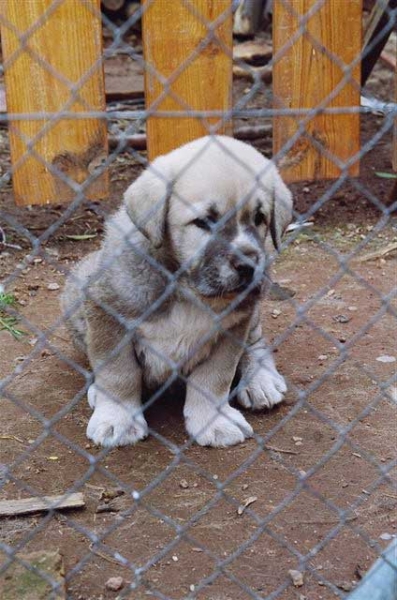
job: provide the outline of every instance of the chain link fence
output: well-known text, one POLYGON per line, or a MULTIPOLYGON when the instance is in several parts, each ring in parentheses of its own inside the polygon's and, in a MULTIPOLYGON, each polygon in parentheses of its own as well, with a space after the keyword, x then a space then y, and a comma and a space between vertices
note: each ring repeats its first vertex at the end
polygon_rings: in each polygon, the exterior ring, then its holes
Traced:
MULTIPOLYGON (((369 8, 383 12, 352 64, 346 65, 309 30, 309 22, 328 2, 313 2, 299 19, 296 3, 279 0, 284 10, 291 11, 299 24, 289 47, 304 37, 345 73, 340 86, 357 84, 352 73, 358 64, 366 72, 361 106, 327 106, 335 90, 317 106, 295 109, 273 95, 269 79, 288 48, 272 49, 271 12, 281 8, 274 2, 233 2, 217 21, 217 27, 238 9, 239 25, 254 14, 253 41, 234 40, 233 109, 202 112, 182 101, 172 86, 184 69, 168 79, 144 61, 141 18, 154 2, 104 1, 102 16, 107 109, 94 108, 81 91, 97 69, 96 63, 79 82, 65 80, 29 43, 55 17, 64 0, 53 0, 34 27, 20 30, 2 15, 2 33, 12 30, 19 44, 18 57, 28 55, 68 89, 69 101, 56 115, 1 113, 0 359, 2 378, 0 541, 3 599, 69 598, 75 600, 107 598, 314 600, 351 597, 355 600, 397 597, 395 544, 386 549, 396 534, 395 424, 396 384, 396 185, 391 161, 395 118, 393 52, 397 8, 393 2, 366 3, 363 20, 370 23, 369 8), (77 167, 65 153, 49 164, 37 144, 61 119, 72 122, 87 115, 105 122, 110 149, 108 156, 99 141, 96 154, 83 158, 77 167), (167 117, 178 128, 175 116, 196 118, 209 136, 148 165, 146 122, 167 117), (11 183, 20 165, 32 156, 62 184, 48 206, 15 206, 11 183), (343 162, 308 125, 316 116, 327 115, 360 115, 361 146, 343 162), (295 182, 289 173, 292 152, 303 140, 341 172, 330 180, 320 175, 295 182), (144 102, 142 72, 146 69, 180 105, 178 113, 144 102), (46 121, 30 139, 25 134, 26 156, 11 162, 8 130, 23 120, 41 122, 46 121), (273 155, 271 119, 293 117, 295 130, 273 155), (109 175, 110 197, 100 201, 88 193, 94 183, 109 175), (232 120, 237 141, 218 135, 232 120), (277 164, 295 199, 291 212, 289 193, 273 164, 277 164), (82 116, 71 110, 77 101, 84 109, 82 116), (361 160, 361 175, 353 171, 361 160)), ((231 52, 193 1, 183 0, 182 5, 209 33, 184 64, 185 69, 216 43, 225 54, 231 52)), ((18 81, 22 95, 40 93, 18 81)), ((94 1, 79 3, 98 17, 94 1)))

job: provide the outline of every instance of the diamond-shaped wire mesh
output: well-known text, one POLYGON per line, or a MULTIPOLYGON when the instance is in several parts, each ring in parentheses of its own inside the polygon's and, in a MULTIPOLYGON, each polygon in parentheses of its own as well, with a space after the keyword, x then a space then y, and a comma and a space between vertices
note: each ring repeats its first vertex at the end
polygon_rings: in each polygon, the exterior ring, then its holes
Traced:
MULTIPOLYGON (((0 346, 2 417, 0 435, 0 565, 2 598, 112 598, 271 599, 290 600, 344 598, 356 587, 354 600, 374 598, 359 581, 377 557, 386 556, 373 570, 382 599, 396 598, 395 547, 383 552, 396 534, 395 411, 397 397, 396 364, 396 184, 391 162, 396 109, 394 90, 396 3, 364 2, 363 23, 376 3, 386 21, 348 65, 310 29, 310 20, 321 12, 328 0, 309 2, 302 18, 291 1, 234 2, 214 21, 205 18, 194 0, 181 0, 187 18, 194 18, 207 34, 169 77, 143 57, 141 17, 157 0, 103 2, 101 15, 107 104, 104 112, 82 90, 102 66, 95 60, 77 82, 67 79, 32 45, 35 34, 50 23, 66 0, 52 0, 35 24, 22 32, 2 13, 1 26, 19 41, 18 51, 4 64, 3 74, 26 55, 68 92, 68 101, 54 114, 1 114, 0 149, 0 346), (203 53, 217 51, 232 57, 218 29, 237 8, 237 18, 253 9, 260 26, 251 42, 234 39, 233 109, 202 112, 189 105, 174 84, 203 53), (302 37, 343 73, 338 85, 313 107, 295 109, 272 95, 271 72, 302 37), (106 120, 110 154, 97 162, 83 180, 76 180, 57 163, 44 159, 39 146, 59 121, 88 117, 106 120), (149 165, 146 153, 146 124, 149 118, 174 117, 161 107, 167 97, 178 106, 178 116, 198 118, 208 136, 149 165), (31 157, 73 194, 71 203, 16 207, 10 184, 18 169, 31 157), (337 113, 360 113, 361 149, 343 161, 308 127, 314 118, 337 113), (338 178, 288 183, 294 199, 292 214, 289 194, 274 165, 285 173, 290 153, 303 140, 342 174, 338 178), (274 52, 268 13, 282 5, 298 23, 292 38, 274 52), (25 119, 43 123, 32 137, 19 134, 28 151, 16 161, 11 161, 7 128, 25 119), (293 118, 297 128, 272 159, 272 118, 293 118), (366 95, 361 107, 336 107, 331 103, 347 85, 366 95), (381 39, 390 39, 362 91, 356 77, 357 67, 367 68, 381 39), (88 190, 105 172, 110 174, 110 197, 100 202, 87 199, 88 190), (163 89, 153 105, 144 106, 143 73, 163 89), (217 134, 232 121, 237 141, 217 134), (361 175, 350 175, 361 160, 361 175)), ((78 0, 82 7, 98 19, 97 3, 78 0)))

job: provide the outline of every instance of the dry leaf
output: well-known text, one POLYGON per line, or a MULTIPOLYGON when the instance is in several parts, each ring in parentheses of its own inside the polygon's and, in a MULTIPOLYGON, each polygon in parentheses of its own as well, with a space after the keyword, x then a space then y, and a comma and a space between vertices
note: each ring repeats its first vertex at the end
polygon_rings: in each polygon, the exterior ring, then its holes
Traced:
POLYGON ((238 507, 237 512, 238 515, 242 515, 247 507, 254 503, 257 499, 257 497, 255 496, 250 496, 238 507))

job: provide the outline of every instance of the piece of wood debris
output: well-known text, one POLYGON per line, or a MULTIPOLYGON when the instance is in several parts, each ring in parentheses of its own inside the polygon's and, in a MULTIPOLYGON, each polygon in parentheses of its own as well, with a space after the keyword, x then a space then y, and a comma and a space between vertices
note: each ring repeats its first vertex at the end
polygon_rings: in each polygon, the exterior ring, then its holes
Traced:
POLYGON ((0 501, 0 517, 4 517, 48 511, 54 508, 55 510, 66 509, 73 509, 85 507, 85 501, 82 493, 72 493, 70 494, 56 495, 50 496, 34 497, 15 500, 8 500, 0 501))
POLYGON ((123 6, 124 2, 124 0, 102 0, 102 3, 105 8, 111 11, 116 11, 120 10, 123 6))
POLYGON ((105 85, 107 102, 131 100, 144 97, 144 74, 142 65, 137 61, 131 60, 119 55, 115 56, 109 57, 104 61, 105 85))
POLYGON ((238 515, 242 515, 246 509, 248 507, 252 504, 257 501, 257 497, 255 496, 250 496, 238 507, 237 512, 238 515))
POLYGON ((270 137, 272 133, 272 123, 267 123, 263 125, 244 126, 234 129, 233 135, 236 139, 247 140, 252 140, 259 139, 265 137, 270 137))
POLYGON ((22 439, 17 437, 17 436, 10 434, 4 434, 0 435, 0 440, 13 440, 19 442, 17 443, 25 444, 25 443, 22 439))
POLYGON ((6 572, 0 580, 0 597, 4 600, 42 600, 48 598, 55 598, 61 600, 66 598, 66 593, 64 577, 64 567, 62 557, 58 552, 38 551, 28 554, 16 554, 18 560, 11 563, 6 572), (52 583, 58 586, 56 592, 54 592, 53 585, 36 571, 36 569, 49 577, 52 583), (31 565, 32 570, 22 564, 18 561, 20 560, 31 565))
POLYGON ((119 145, 123 148, 126 147, 130 147, 137 150, 146 150, 147 144, 147 138, 146 134, 134 134, 127 136, 123 135, 117 136, 112 136, 112 135, 108 137, 109 145, 110 149, 113 150, 117 149, 119 145))
POLYGON ((234 15, 233 28, 233 33, 239 35, 253 35, 260 29, 263 18, 263 1, 240 0, 234 15))
POLYGON ((300 587, 304 585, 303 575, 300 571, 294 570, 289 570, 288 572, 290 576, 293 583, 294 587, 300 587))
POLYGON ((380 56, 380 57, 384 63, 385 63, 389 66, 394 69, 396 69, 397 63, 396 57, 392 54, 386 51, 383 51, 380 56))
POLYGON ((299 452, 292 450, 283 449, 276 447, 268 445, 266 445, 265 444, 264 449, 275 452, 281 453, 294 455, 298 455, 299 453, 299 452))
POLYGON ((244 68, 238 65, 233 65, 233 75, 238 78, 246 79, 250 81, 255 81, 258 79, 266 83, 271 83, 273 75, 273 71, 272 67, 267 65, 262 67, 254 67, 248 66, 244 68))
POLYGON ((241 60, 257 66, 262 66, 271 60, 273 50, 272 46, 261 40, 248 40, 248 41, 238 44, 233 47, 233 60, 236 61, 241 60))
POLYGON ((359 258, 359 262, 365 262, 382 258, 391 253, 395 251, 397 251, 397 242, 393 242, 382 248, 376 251, 363 256, 363 257, 359 258))

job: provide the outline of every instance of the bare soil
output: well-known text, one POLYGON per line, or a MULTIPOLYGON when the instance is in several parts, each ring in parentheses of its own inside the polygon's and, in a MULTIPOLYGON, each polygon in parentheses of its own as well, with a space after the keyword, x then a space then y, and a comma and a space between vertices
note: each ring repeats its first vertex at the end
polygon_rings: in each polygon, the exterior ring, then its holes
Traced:
MULTIPOLYGON (((10 186, 1 188, 0 207, 6 216, 2 225, 9 241, 22 248, 0 253, 0 275, 19 302, 20 327, 28 334, 20 342, 0 330, 0 375, 10 379, 3 390, 0 442, 2 499, 83 491, 87 502, 85 510, 4 519, 0 520, 0 540, 20 553, 44 549, 59 550, 64 557, 68 595, 71 600, 108 600, 118 595, 104 587, 109 577, 121 575, 125 581, 125 598, 140 600, 149 597, 181 599, 191 596, 203 600, 233 600, 274 597, 284 600, 326 600, 344 596, 388 543, 381 534, 396 534, 395 426, 396 362, 377 362, 379 356, 397 357, 395 300, 386 301, 397 281, 395 252, 369 260, 367 254, 382 250, 397 240, 397 218, 391 215, 382 222, 382 211, 372 198, 388 205, 393 181, 377 178, 375 171, 391 171, 391 133, 386 134, 363 159, 361 178, 346 183, 314 213, 314 226, 290 242, 274 267, 274 279, 296 292, 291 300, 262 303, 264 332, 275 347, 278 367, 290 382, 286 401, 275 411, 247 415, 257 437, 237 447, 222 450, 197 447, 187 442, 182 419, 183 392, 172 389, 147 412, 153 436, 134 447, 105 452, 89 444, 84 432, 90 415, 84 392, 87 365, 75 354, 60 317, 56 284, 61 290, 66 273, 77 260, 98 246, 105 217, 118 205, 123 190, 142 168, 134 156, 126 153, 116 158, 111 168, 111 199, 100 204, 87 202, 66 218, 66 206, 24 209, 14 206, 10 186), (288 573, 291 568, 304 572, 304 586, 295 589, 288 573), (34 252, 30 236, 41 240, 40 249, 34 252), (256 498, 244 511, 237 510, 250 498, 256 498), (35 262, 25 260, 28 253, 36 255, 35 262), (67 236, 89 236, 77 241, 67 236)), ((306 213, 334 183, 324 181, 293 184, 297 212, 306 213)), ((392 98, 392 74, 381 69, 369 85, 378 96, 392 98)), ((371 139, 381 127, 383 117, 367 116, 362 119, 363 141, 371 139)), ((10 167, 6 131, 1 131, 0 165, 4 173, 10 167)), ((269 153, 269 140, 262 140, 257 147, 269 153)), ((236 83, 236 95, 241 94, 240 82, 236 83)))

